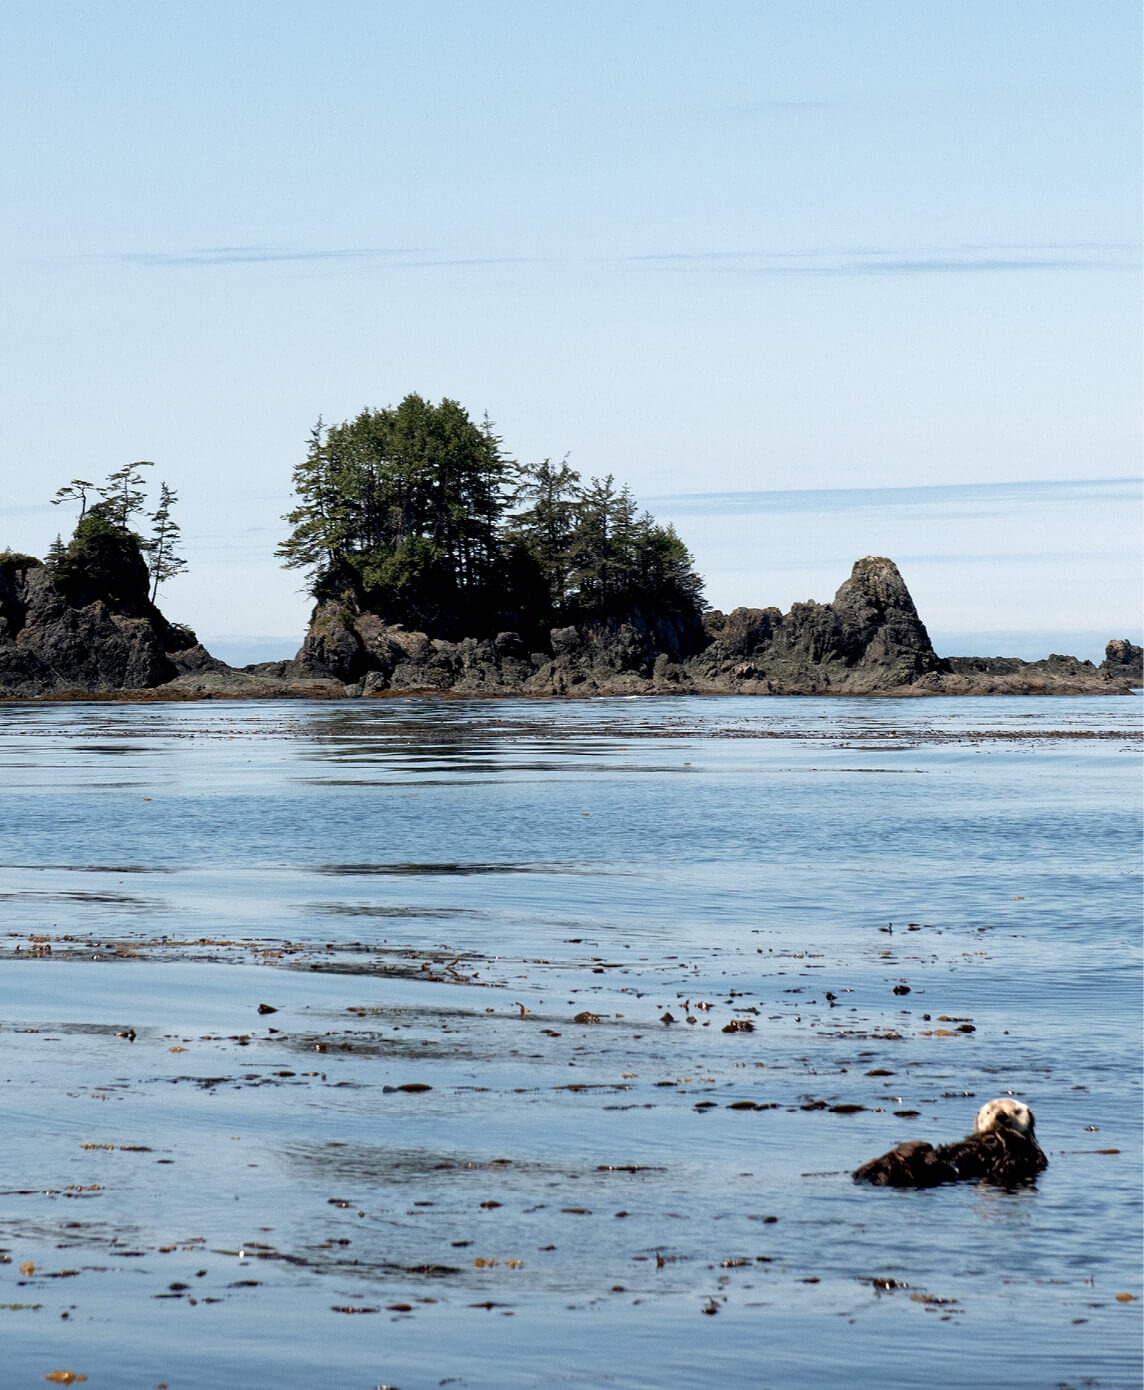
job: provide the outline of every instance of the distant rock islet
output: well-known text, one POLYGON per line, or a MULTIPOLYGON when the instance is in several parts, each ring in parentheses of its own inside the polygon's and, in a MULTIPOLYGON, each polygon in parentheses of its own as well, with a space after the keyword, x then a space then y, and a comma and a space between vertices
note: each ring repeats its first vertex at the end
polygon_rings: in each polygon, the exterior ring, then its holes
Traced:
POLYGON ((1125 694, 1142 683, 1142 648, 1125 639, 1110 640, 1101 666, 1058 654, 1032 663, 1013 658, 939 657, 896 565, 886 557, 863 557, 829 603, 796 603, 786 615, 776 607, 708 611, 699 624, 673 624, 634 610, 624 616, 551 629, 543 642, 526 643, 516 632, 448 640, 391 623, 347 596, 317 603, 300 650, 293 659, 234 668, 212 656, 186 627, 169 622, 148 597, 147 569, 141 556, 122 546, 89 556, 64 585, 42 563, 25 556, 0 556, 0 697, 10 699, 115 696, 143 698, 344 698, 418 692, 464 695, 558 697, 627 694, 723 694, 880 696, 1125 694))

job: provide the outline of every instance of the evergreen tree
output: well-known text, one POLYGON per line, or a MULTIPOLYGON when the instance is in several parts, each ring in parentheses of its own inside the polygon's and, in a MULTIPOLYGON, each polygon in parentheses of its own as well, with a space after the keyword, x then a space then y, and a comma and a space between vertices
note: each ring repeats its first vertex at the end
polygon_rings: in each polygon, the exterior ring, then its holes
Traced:
POLYGON ((293 470, 293 487, 300 504, 282 518, 294 528, 289 537, 278 545, 275 553, 283 559, 284 567, 319 570, 337 563, 347 549, 347 531, 344 515, 349 505, 335 477, 335 465, 325 441, 326 428, 320 417, 311 431, 306 456, 293 470))
POLYGON ((171 518, 171 509, 177 501, 177 494, 165 482, 161 482, 158 508, 150 515, 155 529, 145 547, 148 555, 148 566, 151 578, 151 602, 155 602, 159 585, 187 569, 187 561, 176 551, 180 540, 180 526, 171 518))
POLYGON ((456 401, 444 399, 436 406, 413 393, 391 408, 361 411, 355 419, 327 428, 320 419, 310 435, 306 456, 293 470, 296 507, 284 517, 293 529, 276 550, 286 567, 309 570, 309 586, 316 598, 345 596, 389 621, 408 623, 441 636, 476 634, 507 628, 539 636, 551 626, 600 617, 622 617, 638 608, 648 620, 699 624, 702 585, 676 532, 639 512, 628 488, 617 489, 611 476, 583 485, 567 462, 519 466, 507 458, 488 418, 478 427, 456 401))
POLYGON ((311 433, 306 458, 294 469, 294 490, 299 503, 284 519, 294 528, 276 550, 287 567, 310 569, 312 591, 318 596, 347 586, 364 601, 379 603, 395 618, 454 624, 470 613, 496 577, 501 558, 499 524, 505 508, 503 488, 507 467, 488 422, 478 428, 456 401, 445 399, 435 406, 416 395, 409 395, 395 408, 362 411, 354 420, 326 428, 320 420, 311 433))
POLYGON ((605 613, 620 586, 621 567, 617 533, 621 495, 616 492, 612 474, 603 479, 593 479, 578 500, 570 553, 572 564, 571 578, 578 612, 584 615, 605 613))
POLYGON ((138 461, 126 465, 110 474, 105 484, 97 489, 101 499, 99 504, 104 515, 111 524, 130 532, 132 517, 143 512, 147 498, 140 468, 155 466, 151 461, 138 461))
POLYGON ((136 461, 111 472, 101 486, 79 478, 60 488, 51 500, 56 505, 66 500, 79 501, 81 509, 72 541, 65 547, 59 535, 50 549, 47 562, 59 584, 74 594, 82 591, 84 565, 92 566, 93 547, 100 552, 97 569, 117 547, 126 558, 123 563, 133 567, 143 551, 152 556, 147 566, 152 603, 161 583, 186 569, 186 560, 177 553, 180 529, 170 514, 178 496, 165 482, 161 482, 157 510, 146 514, 147 496, 142 469, 156 466, 150 461, 136 461), (150 539, 136 534, 132 527, 136 517, 148 515, 155 528, 150 539), (89 506, 87 498, 93 491, 99 499, 89 506))
POLYGON ((524 500, 532 505, 512 516, 509 540, 521 543, 535 559, 546 578, 550 603, 557 611, 563 607, 569 595, 578 504, 580 475, 568 466, 566 456, 559 466, 553 466, 549 458, 536 465, 525 465, 519 471, 515 499, 517 506, 524 500))
POLYGON ((59 505, 65 501, 79 500, 81 506, 80 519, 85 515, 87 508, 87 493, 94 490, 95 486, 92 482, 76 478, 66 485, 59 488, 51 501, 52 505, 59 505))
POLYGON ((641 532, 639 551, 638 591, 644 595, 656 595, 662 604, 678 611, 691 609, 702 611, 703 579, 694 569, 692 556, 672 525, 660 526, 646 513, 640 522, 641 532))

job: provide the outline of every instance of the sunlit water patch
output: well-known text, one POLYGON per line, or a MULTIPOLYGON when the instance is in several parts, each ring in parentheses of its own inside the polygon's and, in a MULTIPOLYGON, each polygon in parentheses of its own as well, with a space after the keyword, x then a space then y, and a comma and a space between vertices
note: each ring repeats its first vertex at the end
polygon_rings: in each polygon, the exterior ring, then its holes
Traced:
POLYGON ((11 705, 1 708, 0 1022, 7 1139, 0 1220, 7 1385, 32 1386, 63 1367, 103 1385, 327 1386, 818 1386, 839 1376, 860 1387, 979 1383, 982 1364, 1004 1385, 1134 1386, 1140 1374, 1139 702, 1111 699, 850 701, 811 700, 385 701, 345 704, 11 705), (957 1138, 985 1099, 1012 1091, 1031 1103, 1051 1166, 1035 1186, 1011 1193, 973 1184, 918 1193, 855 1188, 850 1170, 903 1138, 957 1138))

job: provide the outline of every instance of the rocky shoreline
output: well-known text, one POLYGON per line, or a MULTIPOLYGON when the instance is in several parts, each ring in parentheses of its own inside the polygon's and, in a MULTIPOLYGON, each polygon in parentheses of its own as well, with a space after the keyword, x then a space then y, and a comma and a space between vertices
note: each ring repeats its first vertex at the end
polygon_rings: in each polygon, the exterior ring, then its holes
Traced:
POLYGON ((410 694, 555 697, 712 694, 881 696, 1125 694, 1143 682, 1141 648, 1123 638, 1109 642, 1102 665, 1059 654, 1032 663, 1013 658, 939 657, 893 561, 880 556, 860 559, 830 604, 798 603, 785 615, 775 607, 706 613, 703 634, 684 639, 636 611, 621 619, 553 629, 542 642, 526 644, 516 632, 450 641, 407 630, 359 607, 349 595, 317 604, 301 649, 293 659, 234 668, 212 656, 189 629, 169 623, 147 597, 145 569, 64 598, 47 568, 22 556, 0 560, 0 699, 358 698, 410 694))

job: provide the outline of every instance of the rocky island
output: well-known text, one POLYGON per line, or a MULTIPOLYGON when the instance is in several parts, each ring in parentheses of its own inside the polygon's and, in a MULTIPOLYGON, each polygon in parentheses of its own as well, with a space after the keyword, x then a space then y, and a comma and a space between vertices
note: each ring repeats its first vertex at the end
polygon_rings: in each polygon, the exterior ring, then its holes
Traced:
POLYGON ((22 556, 0 558, 0 699, 118 696, 141 698, 339 698, 414 692, 449 692, 459 695, 577 696, 614 694, 941 695, 1126 693, 1142 683, 1142 648, 1124 639, 1109 642, 1102 665, 1059 654, 1031 663, 1012 658, 939 658, 894 562, 877 556, 859 560, 831 604, 801 603, 784 615, 776 608, 737 608, 727 615, 709 610, 692 650, 636 613, 626 619, 552 629, 541 650, 532 651, 514 631, 450 641, 390 623, 345 601, 320 601, 296 658, 235 669, 210 655, 188 628, 169 622, 147 598, 146 567, 128 548, 82 587, 61 592, 46 565, 22 556))
POLYGON ((87 508, 88 483, 76 479, 56 496, 79 497, 84 507, 70 544, 57 543, 47 561, 9 551, 0 555, 0 698, 344 698, 431 691, 458 695, 558 697, 618 694, 935 695, 1120 694, 1144 683, 1141 647, 1123 638, 1109 642, 1101 665, 1056 654, 1041 660, 938 656, 896 564, 885 556, 859 559, 830 602, 718 612, 705 607, 690 553, 671 527, 661 526, 608 478, 586 484, 565 464, 518 465, 505 458, 489 425, 476 426, 457 403, 408 396, 398 407, 367 412, 337 427, 315 426, 306 459, 293 470, 297 506, 286 518, 293 530, 277 551, 287 567, 307 569, 316 607, 295 658, 234 669, 207 653, 189 628, 169 622, 154 603, 159 579, 177 569, 168 503, 175 497, 164 485, 155 536, 145 541, 130 524, 142 507, 137 464, 118 471, 87 508))
MULTIPOLYGON (((665 632, 642 614, 552 629, 541 650, 531 650, 515 632, 451 641, 389 623, 346 598, 318 603, 302 648, 293 660, 247 667, 243 673, 252 678, 294 681, 333 680, 352 696, 413 691, 450 691, 458 694, 555 696, 621 694, 911 695, 1124 693, 1141 684, 1141 648, 1122 639, 1109 642, 1102 665, 1059 654, 1031 663, 1012 658, 942 658, 937 655, 896 565, 884 556, 859 559, 831 603, 800 602, 785 615, 776 608, 738 608, 727 614, 708 610, 698 633, 665 632)), ((209 689, 192 674, 177 685, 209 689)))

